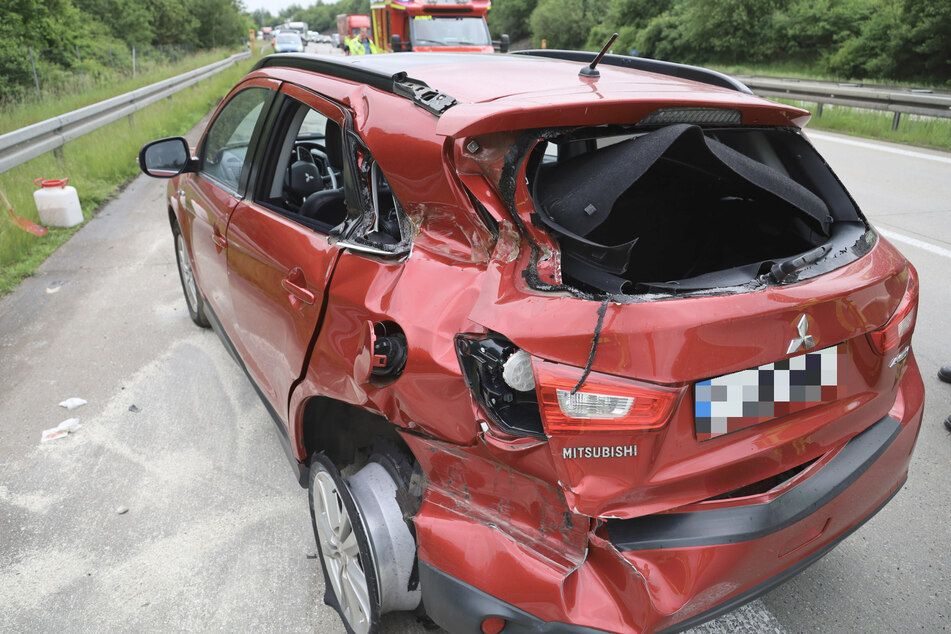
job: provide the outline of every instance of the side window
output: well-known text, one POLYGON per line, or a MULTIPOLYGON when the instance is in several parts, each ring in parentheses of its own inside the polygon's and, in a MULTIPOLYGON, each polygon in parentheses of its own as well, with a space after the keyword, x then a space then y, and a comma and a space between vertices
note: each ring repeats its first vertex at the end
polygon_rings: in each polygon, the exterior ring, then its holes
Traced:
POLYGON ((350 244, 397 255, 408 251, 413 229, 381 169, 360 137, 347 127, 345 112, 336 118, 333 114, 337 106, 328 101, 326 109, 318 110, 286 94, 269 137, 269 143, 254 201, 293 220, 320 232, 330 234, 350 244))
POLYGON ((328 233, 345 219, 347 215, 343 182, 342 132, 337 121, 298 101, 288 97, 284 103, 279 121, 275 127, 269 157, 264 168, 264 177, 256 201, 320 231, 328 233))
POLYGON ((256 125, 272 92, 266 88, 251 87, 235 95, 219 113, 208 132, 202 151, 200 170, 203 174, 217 181, 228 190, 237 191, 242 174, 250 160, 249 147, 256 125))

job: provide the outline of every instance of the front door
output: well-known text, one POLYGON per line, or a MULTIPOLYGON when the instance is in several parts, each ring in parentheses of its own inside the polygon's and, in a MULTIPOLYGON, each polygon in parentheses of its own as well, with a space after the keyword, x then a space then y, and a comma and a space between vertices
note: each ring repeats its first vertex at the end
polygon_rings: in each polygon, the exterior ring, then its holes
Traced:
POLYGON ((181 188, 177 193, 183 212, 179 215, 182 232, 191 250, 198 284, 215 316, 230 334, 232 311, 228 290, 227 269, 227 243, 226 236, 229 219, 237 205, 247 180, 254 142, 259 134, 264 115, 276 92, 263 85, 241 84, 219 111, 205 136, 199 149, 199 171, 181 180, 181 188))
POLYGON ((315 215, 314 195, 333 204, 338 194, 342 202, 342 176, 329 159, 326 135, 340 135, 343 115, 337 107, 305 91, 288 87, 297 99, 283 93, 274 116, 269 119, 268 141, 247 200, 236 207, 227 230, 229 281, 234 313, 235 333, 232 340, 256 384, 280 417, 287 422, 289 394, 305 367, 305 356, 318 330, 323 300, 340 249, 329 244, 327 232, 333 227, 326 214, 315 215))

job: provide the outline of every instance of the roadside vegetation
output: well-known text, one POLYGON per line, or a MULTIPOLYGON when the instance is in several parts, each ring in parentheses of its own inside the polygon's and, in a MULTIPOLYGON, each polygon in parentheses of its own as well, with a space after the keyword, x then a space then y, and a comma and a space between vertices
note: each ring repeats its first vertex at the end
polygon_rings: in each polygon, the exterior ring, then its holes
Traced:
POLYGON ((135 76, 157 64, 176 63, 183 57, 197 51, 237 48, 247 36, 252 25, 249 15, 242 13, 241 0, 0 0, 0 109, 50 100, 57 103, 64 93, 91 90, 135 76))
MULTIPOLYGON (((184 134, 198 123, 248 70, 256 59, 243 61, 212 77, 156 103, 124 119, 108 125, 65 145, 60 157, 51 152, 28 162, 0 175, 0 190, 5 193, 17 215, 38 223, 38 216, 32 194, 36 188, 32 182, 37 178, 70 178, 70 184, 77 188, 85 220, 91 219, 98 207, 116 194, 121 186, 138 173, 136 159, 140 146, 151 139, 184 134)), ((39 264, 83 225, 70 228, 50 228, 46 236, 38 237, 21 230, 10 220, 8 210, 2 209, 4 218, 0 223, 0 297, 14 289, 20 280, 32 274, 39 264)))
POLYGON ((813 115, 806 130, 822 130, 866 138, 947 151, 951 151, 951 120, 903 114, 898 130, 891 130, 893 113, 837 106, 824 105, 819 116, 817 104, 783 99, 772 100, 793 105, 812 111, 813 115))
POLYGON ((42 99, 35 98, 35 93, 16 99, 9 99, 0 106, 0 135, 5 133, 114 97, 222 60, 235 53, 237 49, 215 49, 202 51, 177 59, 172 58, 167 61, 140 62, 141 66, 135 77, 130 74, 101 75, 94 78, 83 75, 77 75, 64 80, 54 88, 48 89, 42 99))
POLYGON ((507 32, 512 38, 531 37, 536 47, 545 39, 549 48, 576 48, 599 49, 614 31, 620 33, 614 51, 691 64, 775 64, 798 68, 808 76, 826 75, 840 79, 867 79, 896 80, 951 87, 951 3, 946 0, 608 0, 494 0, 488 21, 493 34, 507 32))
MULTIPOLYGON (((711 67, 733 75, 739 74, 951 89, 951 2, 947 0, 607 0, 494 0, 488 21, 493 36, 508 33, 513 40, 530 40, 533 47, 599 50, 615 31, 620 35, 612 47, 613 52, 711 67)), ((891 131, 892 114, 825 105, 821 116, 814 116, 808 127, 951 151, 951 120, 903 116, 897 131, 891 131)), ((798 104, 817 114, 818 103, 798 104)))

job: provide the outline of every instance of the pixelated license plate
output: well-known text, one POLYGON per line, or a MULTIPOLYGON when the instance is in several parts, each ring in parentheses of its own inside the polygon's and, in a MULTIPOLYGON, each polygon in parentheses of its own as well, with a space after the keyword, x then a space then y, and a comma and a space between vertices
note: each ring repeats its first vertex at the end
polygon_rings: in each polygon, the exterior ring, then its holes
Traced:
POLYGON ((810 352, 784 360, 699 382, 695 386, 695 428, 698 440, 708 440, 797 412, 844 396, 844 361, 846 353, 846 343, 810 352))

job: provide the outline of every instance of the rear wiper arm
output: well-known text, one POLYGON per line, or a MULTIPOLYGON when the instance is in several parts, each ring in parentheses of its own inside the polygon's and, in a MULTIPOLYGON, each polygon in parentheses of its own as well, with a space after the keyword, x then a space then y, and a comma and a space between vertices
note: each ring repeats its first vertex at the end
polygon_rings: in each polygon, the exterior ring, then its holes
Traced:
POLYGON ((777 263, 772 266, 768 274, 776 283, 780 283, 790 275, 806 266, 815 262, 824 256, 831 250, 831 246, 827 245, 823 245, 801 255, 782 262, 777 263))

